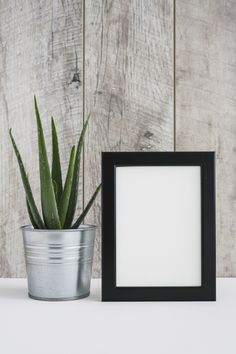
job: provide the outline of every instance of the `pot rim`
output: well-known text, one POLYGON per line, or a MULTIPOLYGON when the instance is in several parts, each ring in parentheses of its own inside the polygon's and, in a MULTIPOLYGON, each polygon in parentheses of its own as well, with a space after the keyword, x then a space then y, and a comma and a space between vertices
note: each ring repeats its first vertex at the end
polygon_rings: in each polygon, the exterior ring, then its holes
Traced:
POLYGON ((48 232, 46 233, 53 232, 72 232, 70 233, 81 231, 86 231, 94 229, 96 229, 96 225, 86 224, 82 224, 76 229, 34 229, 34 227, 32 225, 28 224, 29 225, 24 225, 20 227, 23 230, 28 230, 32 232, 48 232))

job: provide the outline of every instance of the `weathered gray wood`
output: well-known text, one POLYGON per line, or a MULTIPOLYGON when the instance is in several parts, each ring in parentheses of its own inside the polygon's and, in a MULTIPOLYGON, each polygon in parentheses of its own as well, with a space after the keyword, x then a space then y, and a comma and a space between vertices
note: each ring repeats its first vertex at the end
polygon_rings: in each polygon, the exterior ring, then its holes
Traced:
POLYGON ((236 28, 236 2, 231 0, 223 1, 208 0, 188 1, 176 0, 176 73, 177 77, 176 98, 177 102, 176 111, 177 143, 177 150, 216 150, 217 184, 217 270, 218 276, 236 276, 236 241, 235 237, 236 227, 236 101, 236 42, 235 38, 236 28))
POLYGON ((22 153, 34 190, 39 197, 37 149, 35 122, 33 107, 33 93, 37 95, 48 142, 50 138, 50 115, 54 115, 58 128, 61 145, 63 168, 65 170, 71 144, 75 143, 82 123, 82 110, 83 94, 79 79, 82 74, 82 32, 82 0, 73 0, 68 2, 56 0, 46 1, 9 1, 0 1, 0 114, 1 120, 0 141, 1 147, 0 174, 0 277, 17 277, 25 275, 25 271, 21 233, 19 227, 28 221, 25 205, 25 198, 16 160, 8 136, 8 128, 12 127, 15 138, 22 153))
MULTIPOLYGON (((113 151, 148 150, 173 150, 173 37, 173 0, 132 0, 98 1, 86 0, 85 6, 85 112, 92 111, 92 116, 88 133, 85 151, 85 201, 87 201, 101 178, 100 173, 101 151, 109 150, 113 151)), ((100 233, 98 229, 95 251, 94 276, 100 276, 100 233)), ((87 220, 100 226, 100 195, 87 220)))
MULTIPOLYGON (((12 126, 14 135, 24 158, 33 188, 39 200, 37 145, 32 96, 37 94, 48 141, 50 140, 49 118, 52 113, 57 122, 62 148, 63 169, 65 170, 71 143, 76 143, 77 133, 81 126, 83 105, 82 75, 83 71, 83 55, 82 0, 74 0, 67 2, 57 0, 43 1, 9 1, 0 1, 0 115, 1 119, 0 146, 0 276, 23 276, 25 272, 21 234, 18 227, 27 221, 24 195, 17 164, 8 137, 8 128, 12 126)), ((173 0, 120 0, 98 1, 85 0, 85 80, 84 84, 85 100, 85 113, 91 110, 92 116, 86 142, 84 185, 86 202, 100 179, 100 152, 107 150, 172 150, 174 145, 173 118, 173 0)), ((192 1, 176 0, 176 150, 217 150, 217 256, 218 276, 236 276, 236 245, 235 238, 236 224, 234 217, 236 209, 235 197, 236 193, 236 121, 235 116, 236 72, 235 55, 236 5, 234 1, 196 0, 192 1)), ((100 196, 86 221, 100 225, 100 196)), ((100 275, 100 229, 98 235, 95 250, 94 276, 100 275)))

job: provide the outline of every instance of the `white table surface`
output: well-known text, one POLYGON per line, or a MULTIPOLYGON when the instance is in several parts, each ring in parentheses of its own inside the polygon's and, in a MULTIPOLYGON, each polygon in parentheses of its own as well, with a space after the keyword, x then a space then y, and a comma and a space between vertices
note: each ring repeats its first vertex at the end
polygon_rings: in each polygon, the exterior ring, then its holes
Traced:
POLYGON ((91 296, 86 299, 68 302, 49 302, 37 301, 27 298, 26 279, 0 279, 0 354, 7 354, 99 354, 134 354, 150 354, 154 353, 167 354, 236 354, 236 278, 217 279, 217 302, 128 302, 124 303, 118 302, 102 303, 100 295, 100 280, 92 280, 91 296))

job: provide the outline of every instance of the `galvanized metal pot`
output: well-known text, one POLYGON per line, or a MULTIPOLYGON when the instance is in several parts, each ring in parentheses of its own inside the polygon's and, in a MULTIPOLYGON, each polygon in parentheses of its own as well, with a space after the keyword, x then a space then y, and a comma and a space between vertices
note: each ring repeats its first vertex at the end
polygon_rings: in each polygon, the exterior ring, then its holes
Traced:
POLYGON ((29 297, 40 300, 45 300, 58 301, 80 299, 88 296, 90 292, 90 287, 92 267, 94 243, 95 237, 95 226, 87 225, 81 225, 78 229, 60 230, 39 230, 35 229, 31 226, 26 226, 22 227, 25 253, 26 267, 28 279, 28 291, 29 297))

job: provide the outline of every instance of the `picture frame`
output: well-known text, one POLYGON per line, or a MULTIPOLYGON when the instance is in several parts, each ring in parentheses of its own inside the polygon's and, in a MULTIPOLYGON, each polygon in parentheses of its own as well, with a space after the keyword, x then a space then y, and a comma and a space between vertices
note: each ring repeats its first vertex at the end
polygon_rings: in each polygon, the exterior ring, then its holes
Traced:
POLYGON ((215 301, 216 297, 215 222, 215 161, 214 152, 102 152, 102 301, 215 301))

